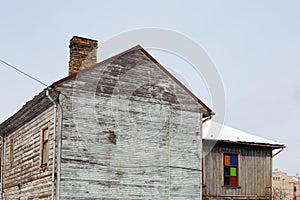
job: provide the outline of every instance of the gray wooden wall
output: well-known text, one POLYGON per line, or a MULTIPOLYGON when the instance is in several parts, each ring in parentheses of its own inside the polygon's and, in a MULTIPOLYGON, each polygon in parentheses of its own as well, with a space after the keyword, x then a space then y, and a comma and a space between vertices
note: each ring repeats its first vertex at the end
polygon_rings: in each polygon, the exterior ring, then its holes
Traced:
MULTIPOLYGON (((49 199, 51 196, 52 155, 53 135, 53 107, 51 107, 46 110, 13 132, 9 134, 9 136, 5 138, 4 149, 4 167, 3 172, 4 194, 4 199, 49 199), (40 141, 41 127, 49 126, 49 162, 47 167, 45 170, 41 170, 40 165, 40 141), (12 137, 14 142, 13 149, 13 166, 10 166, 10 151, 11 145, 10 143, 12 137)), ((18 119, 22 121, 22 118, 18 119)))
MULTIPOLYGON (((204 168, 203 194, 204 200, 227 199, 271 199, 272 174, 272 150, 269 148, 253 146, 239 145, 235 145, 232 143, 225 143, 219 143, 205 156, 203 164, 204 168), (238 172, 239 176, 238 187, 232 188, 224 186, 223 175, 223 153, 238 153, 239 157, 239 170, 238 172)), ((204 152, 208 151, 209 147, 204 147, 204 152)))
POLYGON ((63 95, 62 157, 61 174, 61 199, 200 199, 202 190, 200 164, 201 166, 201 153, 200 112, 203 108, 149 59, 142 51, 138 50, 126 54, 108 63, 101 67, 97 67, 57 86, 57 90, 61 91, 63 95))

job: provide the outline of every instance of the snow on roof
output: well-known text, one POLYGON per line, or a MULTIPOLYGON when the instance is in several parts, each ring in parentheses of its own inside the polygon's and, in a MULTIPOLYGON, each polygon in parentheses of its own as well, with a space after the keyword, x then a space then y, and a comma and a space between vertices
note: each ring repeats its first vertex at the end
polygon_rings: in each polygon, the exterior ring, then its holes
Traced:
POLYGON ((218 124, 220 123, 212 122, 211 120, 206 122, 203 125, 203 139, 210 140, 226 141, 231 142, 252 143, 259 144, 263 144, 280 146, 284 146, 284 144, 271 140, 267 139, 247 133, 237 129, 224 125, 218 124))

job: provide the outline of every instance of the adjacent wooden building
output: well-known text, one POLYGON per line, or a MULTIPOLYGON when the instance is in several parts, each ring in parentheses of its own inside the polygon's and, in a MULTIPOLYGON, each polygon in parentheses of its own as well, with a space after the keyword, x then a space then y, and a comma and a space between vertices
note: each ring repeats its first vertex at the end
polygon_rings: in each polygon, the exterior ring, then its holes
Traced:
POLYGON ((272 200, 272 158, 285 147, 283 144, 256 136, 244 132, 224 125, 221 132, 217 133, 209 130, 210 122, 204 124, 203 147, 203 200, 215 200, 232 199, 237 200, 241 199, 264 200, 272 200))
POLYGON ((69 76, 54 83, 28 102, 16 113, 0 125, 0 131, 2 139, 1 194, 1 199, 202 199, 202 162, 201 158, 202 144, 202 121, 206 118, 210 118, 212 114, 211 110, 162 66, 146 51, 142 47, 138 46, 121 53, 100 63, 96 63, 96 57, 97 41, 78 37, 72 37, 70 45, 70 55, 69 76))

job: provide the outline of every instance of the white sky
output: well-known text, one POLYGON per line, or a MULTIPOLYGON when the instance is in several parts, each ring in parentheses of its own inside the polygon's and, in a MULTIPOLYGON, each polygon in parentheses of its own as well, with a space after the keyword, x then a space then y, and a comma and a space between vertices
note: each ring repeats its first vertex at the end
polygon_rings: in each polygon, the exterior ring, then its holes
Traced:
MULTIPOLYGON (((67 75, 67 69, 69 56, 68 47, 69 39, 74 35, 86 36, 98 40, 101 48, 101 42, 106 40, 122 32, 145 27, 153 27, 170 29, 186 35, 204 48, 216 66, 223 79, 226 95, 226 116, 225 123, 230 126, 267 138, 279 141, 286 144, 286 150, 275 158, 274 167, 287 172, 292 175, 300 171, 300 133, 298 125, 300 124, 300 15, 300 1, 261 0, 191 1, 153 1, 98 1, 94 0, 82 1, 77 0, 67 1, 49 1, 45 3, 37 0, 19 1, 14 0, 1 2, 0 23, 0 58, 18 67, 28 73, 49 84, 67 75)), ((0 63, 0 89, 1 95, 0 122, 4 121, 35 95, 41 91, 44 87, 0 63)), ((153 51, 153 55, 165 66, 176 68, 187 64, 170 55, 153 51)), ((197 90, 198 82, 189 77, 189 72, 181 75, 187 80, 194 90, 208 105, 212 106, 205 90, 201 91, 197 90)))

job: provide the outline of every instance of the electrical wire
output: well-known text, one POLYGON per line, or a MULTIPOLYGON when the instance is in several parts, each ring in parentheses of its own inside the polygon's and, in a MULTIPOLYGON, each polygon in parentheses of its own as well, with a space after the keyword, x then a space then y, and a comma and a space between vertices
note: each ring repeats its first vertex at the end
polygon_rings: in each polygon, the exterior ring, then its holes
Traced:
POLYGON ((21 70, 5 61, 1 59, 0 58, 0 62, 1 62, 6 65, 22 74, 39 83, 47 87, 49 86, 46 84, 34 77, 21 70))

